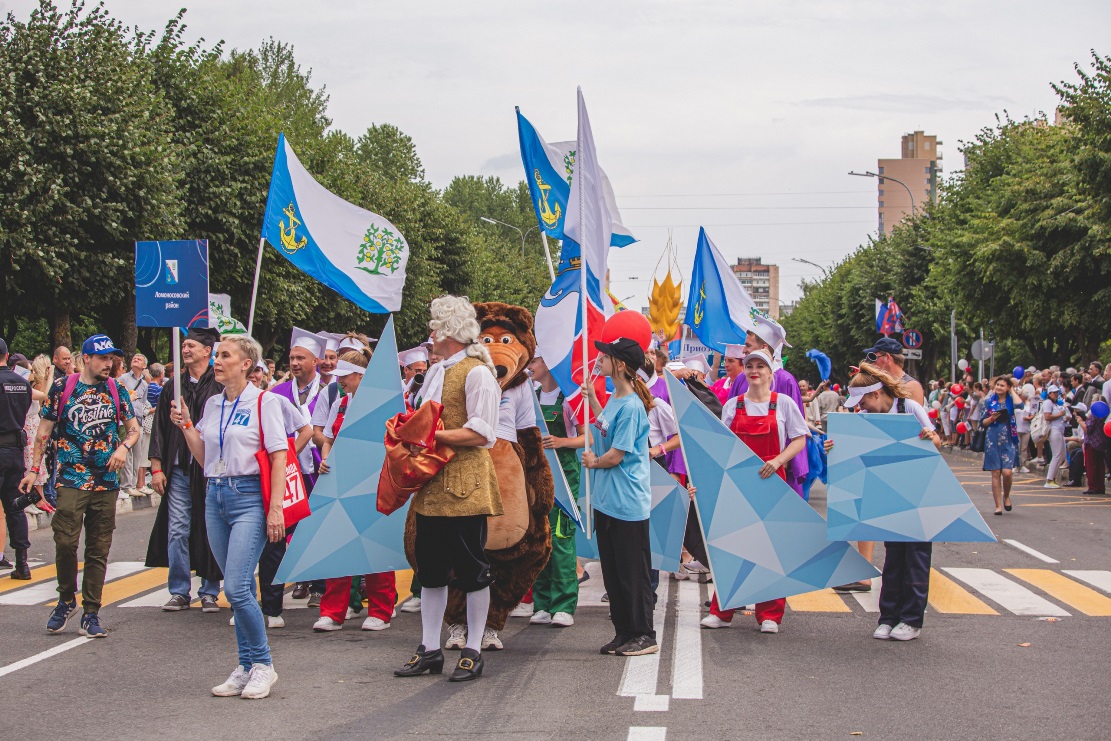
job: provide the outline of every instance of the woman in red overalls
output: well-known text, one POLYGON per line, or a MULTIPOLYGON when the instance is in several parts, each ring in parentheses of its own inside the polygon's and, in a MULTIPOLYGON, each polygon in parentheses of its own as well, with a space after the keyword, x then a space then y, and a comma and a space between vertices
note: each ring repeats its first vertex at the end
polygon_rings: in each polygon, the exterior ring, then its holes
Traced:
MULTIPOLYGON (((324 433, 326 440, 321 450, 322 460, 318 470, 322 475, 330 472, 327 459, 335 439, 341 429, 346 411, 361 381, 371 355, 371 350, 349 349, 340 356, 334 374, 345 394, 334 402, 324 433)), ((368 617, 363 621, 361 629, 379 631, 390 627, 397 595, 395 572, 374 573, 363 576, 368 604, 368 617)), ((326 579, 326 590, 320 602, 320 617, 313 625, 314 632, 327 632, 341 629, 346 618, 359 614, 354 610, 349 610, 352 576, 326 579)))
MULTIPOLYGON (((726 402, 722 414, 723 422, 765 463, 759 472, 762 479, 777 474, 786 481, 786 464, 804 449, 809 432, 802 412, 791 398, 771 391, 772 358, 765 350, 758 350, 745 355, 744 370, 749 386, 746 392, 726 402)), ((782 598, 755 604, 755 615, 762 633, 777 633, 784 614, 786 600, 782 598)), ((724 628, 730 626, 735 610, 721 610, 715 593, 711 605, 711 614, 700 622, 703 628, 724 628)))

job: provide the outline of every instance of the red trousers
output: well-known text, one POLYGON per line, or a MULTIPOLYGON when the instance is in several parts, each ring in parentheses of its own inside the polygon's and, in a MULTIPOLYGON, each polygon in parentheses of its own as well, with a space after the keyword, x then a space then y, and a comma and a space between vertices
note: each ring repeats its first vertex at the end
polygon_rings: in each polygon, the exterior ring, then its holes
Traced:
MULTIPOLYGON (((365 582, 368 605, 368 617, 378 617, 388 624, 391 620, 397 598, 396 582, 394 571, 365 575, 365 582)), ((320 610, 321 617, 328 617, 341 625, 345 620, 350 600, 352 577, 326 579, 326 593, 321 597, 320 610)))
POLYGON ((1101 494, 1105 493, 1104 464, 1103 454, 1085 445, 1083 448, 1083 456, 1087 478, 1087 490, 1101 494))
MULTIPOLYGON (((777 624, 781 623, 785 612, 786 598, 757 603, 755 607, 755 617, 757 622, 761 623, 766 620, 771 620, 777 624)), ((715 593, 712 599, 710 613, 727 622, 732 620, 735 610, 721 610, 715 593)))

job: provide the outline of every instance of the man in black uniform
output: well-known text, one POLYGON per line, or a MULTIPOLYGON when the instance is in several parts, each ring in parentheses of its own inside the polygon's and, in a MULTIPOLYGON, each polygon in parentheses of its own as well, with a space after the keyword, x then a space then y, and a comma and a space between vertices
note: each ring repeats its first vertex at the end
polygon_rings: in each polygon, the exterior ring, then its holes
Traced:
POLYGON ((19 484, 25 473, 24 450, 24 425, 32 400, 31 385, 8 367, 8 349, 5 341, 0 338, 0 494, 11 545, 15 552, 15 567, 10 576, 14 579, 29 580, 31 576, 27 560, 29 545, 27 521, 22 509, 17 507, 15 501, 20 495, 19 484))

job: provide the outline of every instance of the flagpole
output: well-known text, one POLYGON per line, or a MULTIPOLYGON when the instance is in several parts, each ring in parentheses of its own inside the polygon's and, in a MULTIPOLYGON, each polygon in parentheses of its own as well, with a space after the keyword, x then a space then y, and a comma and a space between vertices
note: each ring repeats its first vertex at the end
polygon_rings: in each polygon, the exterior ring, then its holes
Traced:
POLYGON ((265 241, 264 237, 260 237, 253 282, 247 334, 253 338, 253 322, 255 314, 257 295, 260 276, 261 265, 265 241))
MULTIPOLYGON (((579 193, 579 214, 580 270, 580 281, 582 329, 582 372, 584 385, 592 382, 588 375, 589 340, 588 336, 589 318, 588 309, 587 250, 584 244, 585 230, 585 207, 584 190, 580 182, 579 193)), ((591 475, 589 469, 583 479, 585 498, 586 538, 590 539, 592 535, 593 518, 591 492, 591 475)), ((587 406, 584 412, 584 439, 585 449, 590 450, 591 438, 589 420, 589 412, 593 410, 589 405, 589 396, 586 402, 587 406)), ((580 111, 576 144, 578 152, 582 152, 582 124, 580 111)), ((581 173, 576 166, 576 175, 581 173)), ((581 87, 578 94, 581 98, 581 87)))
POLYGON ((555 272, 545 231, 540 231, 545 252, 545 255, 551 279, 554 284, 555 278, 555 272))

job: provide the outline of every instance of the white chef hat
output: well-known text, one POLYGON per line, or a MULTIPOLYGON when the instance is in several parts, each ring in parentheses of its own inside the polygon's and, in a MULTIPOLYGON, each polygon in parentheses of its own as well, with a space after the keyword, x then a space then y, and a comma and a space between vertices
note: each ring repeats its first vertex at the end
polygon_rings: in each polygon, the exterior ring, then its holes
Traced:
POLYGON ((698 372, 709 373, 710 369, 705 355, 698 355, 696 356, 688 357, 683 359, 682 362, 685 367, 698 372))
POLYGON ((773 350, 777 350, 782 346, 792 346, 785 339, 786 335, 785 330, 782 326, 773 320, 758 314, 755 318, 755 328, 752 330, 755 335, 766 342, 773 350))
POLYGON ((399 366, 406 367, 417 362, 428 362, 428 352, 422 345, 418 347, 402 351, 398 355, 399 366))
POLYGON ((319 359, 323 359, 328 340, 325 336, 295 327, 294 326, 291 337, 290 349, 300 347, 307 350, 319 359))
POLYGON ((744 346, 736 344, 726 344, 725 349, 724 358, 731 358, 741 360, 744 358, 744 346))

